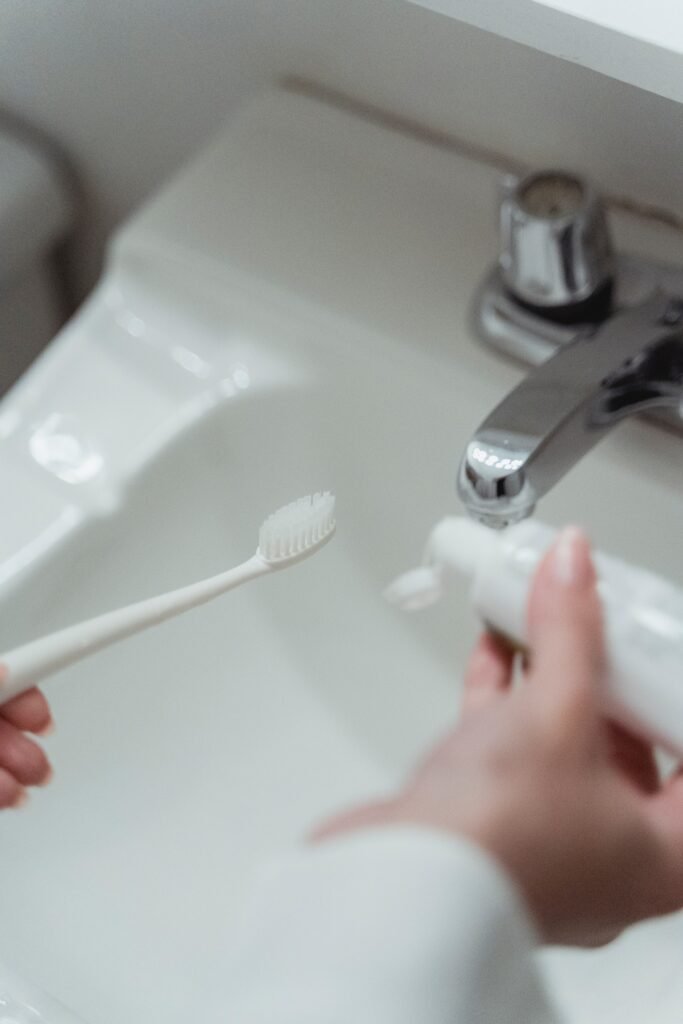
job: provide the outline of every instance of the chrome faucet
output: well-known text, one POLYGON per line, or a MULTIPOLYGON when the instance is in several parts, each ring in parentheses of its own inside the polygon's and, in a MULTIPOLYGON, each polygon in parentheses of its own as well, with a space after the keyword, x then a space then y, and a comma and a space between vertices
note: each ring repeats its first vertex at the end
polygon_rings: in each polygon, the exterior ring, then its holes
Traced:
POLYGON ((518 181, 506 180, 500 212, 501 250, 498 264, 487 277, 476 300, 476 324, 481 338, 505 353, 538 365, 486 418, 468 444, 458 474, 458 492, 470 515, 498 529, 532 514, 538 500, 614 425, 630 414, 645 412, 683 432, 683 271, 637 257, 613 254, 602 202, 589 185, 580 178, 560 172, 540 172, 518 181))

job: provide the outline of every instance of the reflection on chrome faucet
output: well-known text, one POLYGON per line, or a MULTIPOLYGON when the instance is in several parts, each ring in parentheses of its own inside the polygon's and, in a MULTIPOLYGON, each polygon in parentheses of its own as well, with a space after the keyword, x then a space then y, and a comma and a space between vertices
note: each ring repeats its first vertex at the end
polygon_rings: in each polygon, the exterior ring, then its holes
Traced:
POLYGON ((512 187, 508 182, 501 209, 502 251, 498 267, 489 275, 478 297, 477 324, 482 338, 502 351, 540 365, 494 409, 477 430, 466 449, 458 477, 458 492, 471 515, 493 527, 502 527, 532 514, 537 501, 614 425, 629 414, 653 411, 669 425, 683 431, 683 273, 632 257, 613 257, 602 207, 594 192, 578 178, 556 172, 533 175, 512 187))

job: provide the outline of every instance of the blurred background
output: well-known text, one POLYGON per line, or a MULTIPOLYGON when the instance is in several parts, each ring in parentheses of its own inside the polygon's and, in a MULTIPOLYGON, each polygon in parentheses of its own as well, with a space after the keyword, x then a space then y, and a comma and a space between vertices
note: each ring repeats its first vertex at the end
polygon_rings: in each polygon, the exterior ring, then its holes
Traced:
POLYGON ((407 118, 421 127, 530 162, 570 164, 647 200, 682 204, 676 171, 678 144, 667 128, 675 105, 671 100, 618 83, 605 76, 401 0, 192 0, 118 0, 113 4, 90 0, 6 0, 0 6, 0 334, 0 394, 7 388, 96 282, 105 258, 106 240, 117 224, 211 136, 242 102, 285 78, 305 80, 312 89, 333 89, 366 105, 407 118), (614 163, 615 146, 629 157, 614 163))

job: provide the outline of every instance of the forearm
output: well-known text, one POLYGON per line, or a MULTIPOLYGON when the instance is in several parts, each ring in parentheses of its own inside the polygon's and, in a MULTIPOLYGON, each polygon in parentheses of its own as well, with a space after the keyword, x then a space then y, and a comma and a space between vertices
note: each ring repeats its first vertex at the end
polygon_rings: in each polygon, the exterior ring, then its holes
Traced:
POLYGON ((495 863, 474 845, 429 830, 393 827, 365 831, 307 847, 261 878, 231 970, 225 1018, 233 1024, 476 1024, 553 1024, 558 1021, 542 989, 532 957, 535 935, 516 890, 495 863))

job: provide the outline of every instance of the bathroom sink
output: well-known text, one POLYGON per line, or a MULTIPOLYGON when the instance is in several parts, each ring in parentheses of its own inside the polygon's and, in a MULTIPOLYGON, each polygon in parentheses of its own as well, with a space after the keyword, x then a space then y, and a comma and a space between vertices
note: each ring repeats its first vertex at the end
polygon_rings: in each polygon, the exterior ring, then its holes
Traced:
MULTIPOLYGON (((321 815, 392 786, 457 713, 460 671, 477 630, 463 591, 429 613, 409 619, 383 602, 382 589, 397 573, 417 562, 433 521, 457 509, 453 478, 471 429, 521 373, 476 345, 467 326, 472 292, 493 252, 494 170, 309 97, 281 91, 255 101, 202 156, 137 214, 113 241, 102 282, 85 306, 0 406, 0 473, 5 511, 0 553, 0 643, 6 648, 83 617, 219 571, 253 553, 261 519, 288 500, 327 487, 337 493, 338 533, 331 545, 302 565, 255 583, 66 670, 46 684, 59 728, 46 743, 57 773, 51 787, 34 795, 25 811, 0 815, 3 870, 0 955, 91 1022, 169 1024, 220 1010, 226 947, 233 939, 253 864, 293 844, 321 815)), ((676 523, 683 493, 680 440, 642 424, 628 424, 579 465, 538 510, 548 522, 581 521, 606 549, 683 582, 676 523)), ((559 1002, 584 1020, 674 1022, 683 1007, 683 917, 636 928, 603 952, 544 954, 544 965, 559 1002)), ((683 260, 683 246, 645 223, 623 217, 615 227, 624 245, 683 260)))

